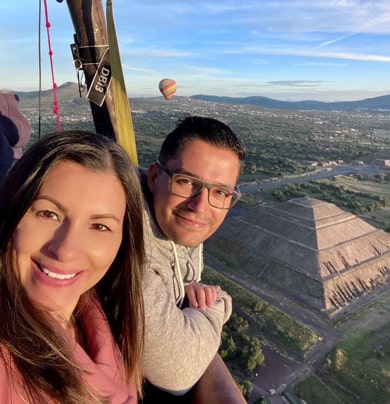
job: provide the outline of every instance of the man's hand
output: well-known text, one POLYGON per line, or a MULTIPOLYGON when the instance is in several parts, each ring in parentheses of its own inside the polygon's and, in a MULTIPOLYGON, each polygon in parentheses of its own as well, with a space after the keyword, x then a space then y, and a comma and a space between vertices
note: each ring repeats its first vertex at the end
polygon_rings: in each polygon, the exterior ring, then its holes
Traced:
POLYGON ((193 281, 185 287, 185 292, 191 306, 197 308, 201 310, 206 310, 207 307, 213 307, 218 295, 218 292, 221 291, 220 286, 215 286, 207 285, 193 281))

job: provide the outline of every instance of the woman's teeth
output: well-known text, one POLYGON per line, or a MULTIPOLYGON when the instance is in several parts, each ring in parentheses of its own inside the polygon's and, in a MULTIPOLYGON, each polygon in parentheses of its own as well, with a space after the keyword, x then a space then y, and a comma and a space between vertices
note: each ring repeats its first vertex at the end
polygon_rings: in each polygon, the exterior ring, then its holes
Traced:
POLYGON ((42 272, 44 273, 51 278, 62 280, 69 279, 73 278, 76 274, 77 273, 72 274, 68 274, 64 275, 63 274, 59 274, 52 272, 45 268, 41 268, 42 272))

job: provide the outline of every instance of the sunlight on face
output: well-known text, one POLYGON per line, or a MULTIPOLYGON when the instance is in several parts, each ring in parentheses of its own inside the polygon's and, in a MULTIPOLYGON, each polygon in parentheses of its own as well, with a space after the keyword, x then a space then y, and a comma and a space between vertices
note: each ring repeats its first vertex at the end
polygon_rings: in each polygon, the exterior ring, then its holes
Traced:
MULTIPOLYGON (((154 212, 158 223, 164 234, 175 243, 190 247, 196 247, 212 235, 222 223, 229 211, 220 209, 211 206, 208 201, 208 190, 204 189, 196 198, 184 198, 174 195, 170 191, 170 176, 153 164, 149 171, 149 185, 153 195, 154 212)), ((233 189, 237 182, 240 171, 240 162, 238 157, 233 151, 215 146, 201 140, 194 140, 186 145, 175 158, 166 162, 167 168, 173 172, 184 172, 210 184, 218 184, 229 189, 233 189)))
POLYGON ((63 319, 69 319, 81 295, 95 285, 104 275, 113 261, 121 244, 123 223, 126 206, 125 195, 121 184, 113 172, 92 171, 76 163, 66 161, 58 164, 52 169, 31 206, 18 225, 14 235, 13 246, 19 275, 23 286, 30 298, 63 319))

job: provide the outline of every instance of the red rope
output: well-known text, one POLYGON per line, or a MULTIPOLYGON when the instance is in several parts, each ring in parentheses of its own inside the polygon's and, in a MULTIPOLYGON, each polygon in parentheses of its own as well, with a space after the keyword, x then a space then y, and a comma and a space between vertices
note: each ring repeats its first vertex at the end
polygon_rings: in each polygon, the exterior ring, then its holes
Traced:
POLYGON ((57 85, 55 81, 54 69, 53 56, 53 52, 51 46, 50 29, 51 25, 48 18, 48 11, 47 2, 48 1, 44 0, 44 4, 46 24, 48 40, 49 53, 50 59, 51 72, 53 88, 53 112, 56 116, 57 126, 57 128, 60 133, 61 129, 59 111, 59 106, 57 96, 57 85))

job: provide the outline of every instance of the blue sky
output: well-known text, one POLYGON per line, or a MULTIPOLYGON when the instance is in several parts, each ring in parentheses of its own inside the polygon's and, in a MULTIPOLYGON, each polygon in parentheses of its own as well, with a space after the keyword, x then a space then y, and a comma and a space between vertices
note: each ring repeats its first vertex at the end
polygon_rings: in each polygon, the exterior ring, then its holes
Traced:
MULTIPOLYGON (((324 101, 364 99, 390 93, 390 0, 300 0, 173 0, 113 0, 114 14, 127 90, 130 97, 159 96, 158 81, 167 77, 175 79, 178 85, 177 95, 186 96, 197 94, 236 96, 242 97, 260 95, 282 100, 298 100, 311 99, 324 101)), ((0 4, 0 51, 2 55, 2 72, 0 78, 0 88, 16 91, 38 89, 38 39, 39 1, 25 0, 2 0, 0 4)), ((54 62, 55 81, 59 85, 67 81, 78 81, 68 45, 73 42, 74 30, 66 2, 59 3, 54 0, 47 0, 54 62)), ((41 48, 43 89, 52 88, 44 13, 42 8, 41 48)))

